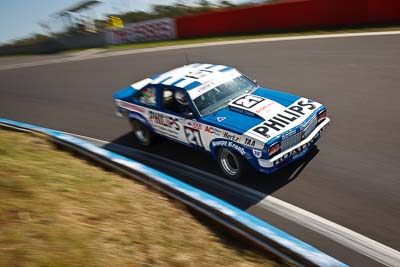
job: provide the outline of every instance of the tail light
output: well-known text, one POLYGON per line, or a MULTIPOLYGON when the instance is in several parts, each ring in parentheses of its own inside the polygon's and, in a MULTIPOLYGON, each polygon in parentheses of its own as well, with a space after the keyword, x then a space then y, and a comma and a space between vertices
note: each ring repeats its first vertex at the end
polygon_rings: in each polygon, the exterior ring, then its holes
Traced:
POLYGON ((317 117, 318 119, 318 123, 319 123, 325 119, 327 114, 327 112, 328 111, 324 110, 320 112, 319 113, 317 117))
POLYGON ((276 154, 279 153, 280 149, 280 143, 278 142, 270 146, 268 152, 270 157, 271 157, 276 154))

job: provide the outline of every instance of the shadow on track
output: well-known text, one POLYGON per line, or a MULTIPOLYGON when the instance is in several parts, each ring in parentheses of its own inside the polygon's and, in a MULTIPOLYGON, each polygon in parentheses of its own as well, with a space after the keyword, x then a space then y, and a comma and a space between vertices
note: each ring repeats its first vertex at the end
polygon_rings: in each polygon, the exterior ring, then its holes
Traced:
POLYGON ((246 209, 263 199, 266 196, 271 194, 285 186, 298 177, 307 165, 319 152, 318 148, 314 147, 304 158, 291 164, 272 174, 267 175, 251 169, 248 174, 239 181, 234 182, 262 193, 255 195, 241 194, 226 183, 227 179, 219 168, 217 161, 208 153, 189 148, 186 146, 160 137, 151 147, 142 147, 136 144, 132 131, 117 138, 107 145, 104 148, 126 156, 166 173, 209 193, 225 200, 242 209, 246 209))
POLYGON ((245 186, 249 187, 265 194, 269 195, 278 190, 282 187, 286 185, 297 178, 305 168, 313 159, 319 152, 318 147, 314 146, 303 158, 286 166, 274 173, 270 174, 265 174, 255 171, 254 170, 253 175, 241 180, 240 183, 245 186))

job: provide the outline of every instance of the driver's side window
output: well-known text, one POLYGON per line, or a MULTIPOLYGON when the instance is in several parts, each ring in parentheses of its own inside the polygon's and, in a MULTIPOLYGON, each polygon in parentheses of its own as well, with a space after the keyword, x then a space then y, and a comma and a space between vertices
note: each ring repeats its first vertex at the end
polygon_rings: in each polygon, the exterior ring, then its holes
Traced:
POLYGON ((156 106, 156 101, 157 89, 154 87, 150 87, 152 86, 148 87, 147 87, 141 90, 137 93, 135 94, 133 98, 137 101, 142 103, 146 105, 152 106, 156 106))
POLYGON ((162 94, 162 102, 161 104, 163 109, 167 111, 177 112, 178 110, 178 103, 175 98, 174 96, 174 92, 173 90, 168 88, 164 88, 162 94))
POLYGON ((188 112, 192 112, 191 109, 189 102, 186 95, 186 92, 172 89, 167 87, 166 87, 162 89, 162 98, 161 105, 162 109, 166 111, 167 112, 171 112, 180 114, 184 115, 190 113, 188 112), (184 100, 186 96, 186 101, 184 101, 184 100))

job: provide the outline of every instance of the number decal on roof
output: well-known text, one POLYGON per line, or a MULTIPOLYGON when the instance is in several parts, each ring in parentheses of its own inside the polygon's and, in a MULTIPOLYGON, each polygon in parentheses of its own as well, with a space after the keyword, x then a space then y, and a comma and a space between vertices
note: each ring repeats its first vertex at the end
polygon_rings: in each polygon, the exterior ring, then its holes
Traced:
POLYGON ((198 70, 194 72, 192 72, 192 71, 188 73, 185 77, 195 79, 199 79, 208 75, 211 73, 212 73, 212 71, 204 70, 198 70))

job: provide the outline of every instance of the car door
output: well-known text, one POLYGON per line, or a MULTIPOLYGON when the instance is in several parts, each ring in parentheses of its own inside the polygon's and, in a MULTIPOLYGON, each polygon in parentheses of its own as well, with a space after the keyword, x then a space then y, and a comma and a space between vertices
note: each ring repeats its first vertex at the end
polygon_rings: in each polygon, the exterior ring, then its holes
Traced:
POLYGON ((204 149, 204 146, 202 141, 200 132, 201 128, 201 124, 196 121, 196 115, 193 109, 186 91, 178 88, 168 86, 164 86, 159 90, 161 91, 160 98, 160 111, 167 115, 177 130, 177 135, 173 137, 176 140, 194 147, 204 149), (177 96, 180 92, 182 94, 187 98, 187 102, 185 105, 181 103, 177 100, 177 96))

